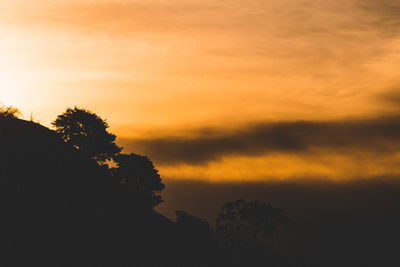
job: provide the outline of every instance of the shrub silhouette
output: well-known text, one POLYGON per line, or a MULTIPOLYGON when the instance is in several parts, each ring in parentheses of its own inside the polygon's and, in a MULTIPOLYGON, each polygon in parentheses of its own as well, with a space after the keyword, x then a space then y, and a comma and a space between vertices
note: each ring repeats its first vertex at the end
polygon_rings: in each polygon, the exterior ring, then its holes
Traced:
POLYGON ((63 114, 59 115, 55 121, 51 124, 55 127, 57 133, 61 136, 64 141, 70 144, 77 149, 86 153, 91 158, 102 164, 109 160, 114 159, 117 154, 121 151, 121 148, 117 146, 115 142, 116 136, 108 132, 107 130, 109 126, 106 121, 102 119, 94 113, 87 110, 75 107, 74 109, 68 108, 63 114))
POLYGON ((204 238, 213 238, 214 233, 213 232, 208 223, 208 222, 200 218, 194 216, 184 211, 176 211, 176 223, 186 230, 186 231, 195 233, 200 236, 204 238))
POLYGON ((218 253, 217 244, 214 231, 210 227, 207 221, 200 218, 194 216, 184 211, 176 211, 176 222, 180 229, 184 238, 185 242, 190 249, 188 256, 192 259, 191 265, 196 264, 196 266, 225 266, 223 260, 220 253, 218 253))
POLYGON ((279 232, 280 226, 291 223, 291 220, 284 216, 284 210, 275 208, 268 204, 259 203, 258 201, 247 202, 243 200, 238 200, 233 202, 227 202, 222 206, 222 210, 217 219, 216 224, 216 232, 219 246, 224 255, 225 259, 230 266, 265 266, 269 265, 276 266, 284 266, 281 257, 274 252, 272 248, 268 246, 268 241, 274 238, 279 232))
POLYGON ((217 233, 221 238, 225 238, 228 242, 233 242, 236 240, 251 240, 257 243, 259 243, 267 238, 274 238, 279 232, 280 226, 291 223, 291 220, 284 215, 284 210, 272 207, 272 205, 259 203, 258 201, 247 202, 243 200, 239 200, 232 202, 228 202, 223 205, 222 210, 217 219, 217 233))
POLYGON ((10 106, 0 105, 0 117, 9 118, 18 118, 21 114, 21 113, 17 108, 10 106))
POLYGON ((153 207, 163 202, 161 195, 159 195, 165 186, 162 181, 157 169, 154 166, 152 161, 148 157, 135 154, 119 154, 115 159, 117 167, 113 169, 113 175, 119 179, 124 189, 124 192, 132 196, 136 202, 139 202, 143 205, 153 207))

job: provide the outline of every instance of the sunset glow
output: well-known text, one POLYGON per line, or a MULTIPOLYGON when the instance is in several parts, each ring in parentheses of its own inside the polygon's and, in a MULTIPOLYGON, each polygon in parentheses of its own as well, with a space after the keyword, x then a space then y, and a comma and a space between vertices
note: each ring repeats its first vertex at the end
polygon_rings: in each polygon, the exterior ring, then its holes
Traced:
MULTIPOLYGON (((324 123, 356 120, 357 124, 348 123, 343 134, 358 132, 358 120, 366 121, 384 116, 395 117, 398 113, 399 92, 397 67, 400 62, 399 7, 394 1, 322 0, 257 0, 213 1, 177 0, 171 1, 143 0, 96 0, 40 1, 14 0, 0 2, 0 102, 18 107, 28 120, 33 113, 33 118, 46 126, 68 107, 77 106, 92 110, 108 121, 122 146, 128 151, 146 154, 153 158, 161 174, 168 179, 197 179, 211 181, 243 180, 248 181, 319 178, 337 181, 396 174, 395 167, 400 161, 396 146, 387 143, 387 133, 382 134, 374 149, 363 143, 352 148, 351 141, 339 139, 331 141, 347 145, 339 149, 319 140, 316 145, 307 140, 306 145, 313 149, 291 151, 285 148, 271 152, 269 145, 254 154, 249 147, 238 146, 237 150, 225 149, 212 159, 195 162, 184 161, 173 162, 157 158, 158 152, 150 147, 155 144, 152 140, 178 138, 195 147, 200 146, 196 138, 204 138, 210 133, 218 136, 245 129, 254 124, 307 121, 324 123), (385 157, 380 154, 380 145, 385 147, 385 157)), ((166 154, 173 154, 184 146, 174 139, 174 143, 163 142, 166 154)), ((246 141, 231 138, 233 144, 246 141)))

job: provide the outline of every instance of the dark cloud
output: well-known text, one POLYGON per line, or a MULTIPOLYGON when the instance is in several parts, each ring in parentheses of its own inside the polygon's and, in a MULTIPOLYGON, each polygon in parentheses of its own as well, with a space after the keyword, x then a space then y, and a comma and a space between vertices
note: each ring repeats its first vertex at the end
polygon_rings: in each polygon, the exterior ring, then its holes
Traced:
POLYGON ((369 14, 369 18, 371 25, 379 29, 382 33, 386 33, 390 35, 399 32, 400 20, 400 2, 396 0, 361 0, 358 5, 365 11, 369 14))
POLYGON ((203 164, 210 161, 218 160, 225 156, 241 155, 246 156, 258 156, 270 153, 307 153, 319 149, 325 149, 334 152, 348 153, 358 151, 377 153, 386 153, 397 152, 400 148, 400 116, 386 116, 369 119, 360 119, 337 121, 310 122, 305 121, 273 123, 260 123, 246 125, 236 130, 213 129, 201 130, 192 137, 178 137, 174 136, 150 139, 120 140, 126 149, 148 155, 159 164, 179 164, 183 163, 194 164, 203 164))
POLYGON ((384 103, 385 106, 388 107, 394 108, 398 110, 400 107, 400 90, 398 89, 392 89, 373 97, 375 98, 373 99, 377 99, 381 102, 384 103))

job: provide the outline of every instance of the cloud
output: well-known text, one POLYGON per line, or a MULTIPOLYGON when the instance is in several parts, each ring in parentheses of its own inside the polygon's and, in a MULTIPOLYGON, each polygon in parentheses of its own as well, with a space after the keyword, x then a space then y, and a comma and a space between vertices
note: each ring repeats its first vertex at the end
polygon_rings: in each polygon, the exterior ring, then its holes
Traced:
POLYGON ((394 109, 399 110, 400 106, 400 90, 397 88, 393 89, 390 89, 386 91, 375 96, 375 100, 376 99, 382 103, 387 107, 396 108, 394 109))
MULTIPOLYGON (((35 101, 47 102, 37 107, 49 122, 56 114, 55 107, 50 115, 48 103, 66 106, 82 103, 107 116, 113 124, 140 124, 150 127, 180 127, 191 122, 206 126, 211 120, 238 123, 238 118, 245 120, 330 119, 353 115, 364 115, 370 111, 365 100, 375 88, 386 88, 387 81, 398 75, 395 71, 399 57, 396 48, 388 47, 399 28, 388 26, 398 24, 393 1, 323 0, 260 0, 210 1, 180 0, 163 2, 155 0, 102 0, 38 1, 17 0, 0 2, 0 9, 4 11, 0 19, 3 46, 8 46, 0 66, 7 70, 15 68, 17 75, 5 75, 2 82, 9 91, 35 94, 35 101), (25 83, 20 86, 8 85, 10 80, 25 83), (382 27, 377 19, 392 22, 382 27), (14 79, 26 76, 29 71, 31 79, 14 79), (97 90, 96 97, 87 96, 97 90), (120 102, 112 107, 110 102, 120 102)), ((225 131, 216 129, 217 133, 229 136, 236 135, 225 131)))
POLYGON ((213 129, 201 130, 190 136, 169 136, 157 138, 124 140, 120 140, 125 148, 132 151, 137 151, 148 155, 158 163, 167 165, 182 164, 202 164, 212 161, 217 161, 228 156, 259 156, 274 153, 285 153, 294 154, 308 153, 316 149, 334 152, 350 153, 354 151, 362 151, 374 153, 396 153, 400 148, 400 118, 394 115, 367 119, 358 119, 338 121, 302 121, 271 123, 266 122, 262 123, 249 124, 235 130, 213 129))
POLYGON ((369 17, 370 25, 374 27, 387 36, 392 36, 399 33, 400 19, 400 3, 395 0, 359 0, 358 3, 359 7, 368 14, 369 12, 370 16, 369 17))

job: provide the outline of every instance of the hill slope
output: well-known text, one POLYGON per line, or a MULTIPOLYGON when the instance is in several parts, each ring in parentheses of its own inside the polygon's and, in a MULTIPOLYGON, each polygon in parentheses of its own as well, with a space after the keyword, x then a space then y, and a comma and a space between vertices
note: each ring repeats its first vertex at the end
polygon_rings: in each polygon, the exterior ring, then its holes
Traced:
POLYGON ((0 212, 2 219, 0 223, 0 244, 4 255, 0 260, 1 265, 16 266, 26 265, 77 266, 141 266, 186 265, 195 266, 194 262, 188 263, 194 255, 201 253, 196 246, 194 240, 189 244, 175 223, 150 209, 141 208, 139 204, 126 203, 120 196, 119 182, 109 175, 108 171, 63 142, 55 132, 35 123, 16 119, 0 118, 0 212))

